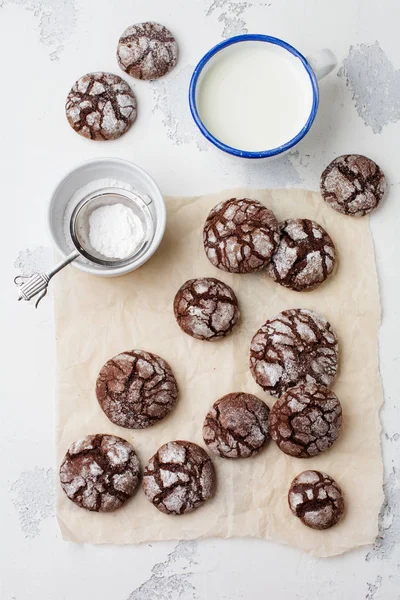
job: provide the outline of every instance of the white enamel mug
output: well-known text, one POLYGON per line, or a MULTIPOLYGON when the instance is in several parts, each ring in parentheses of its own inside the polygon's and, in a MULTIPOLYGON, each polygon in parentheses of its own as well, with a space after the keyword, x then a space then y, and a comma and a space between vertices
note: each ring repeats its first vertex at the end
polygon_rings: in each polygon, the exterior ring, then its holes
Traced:
POLYGON ((191 79, 189 91, 189 100, 190 108, 194 121, 205 138, 219 149, 233 156, 250 159, 270 159, 285 153, 299 143, 309 131, 315 119, 319 104, 319 92, 318 81, 330 73, 336 66, 337 62, 333 53, 327 49, 322 50, 306 58, 295 48, 281 39, 261 34, 246 34, 233 37, 223 41, 207 52, 199 62, 194 71, 191 79), (219 60, 234 50, 236 51, 241 44, 247 44, 247 48, 252 44, 260 45, 265 43, 271 45, 269 49, 276 54, 280 54, 290 61, 304 79, 307 93, 310 98, 310 109, 308 115, 300 126, 297 133, 275 147, 255 150, 243 149, 225 143, 206 127, 199 108, 199 97, 202 85, 208 73, 219 60))

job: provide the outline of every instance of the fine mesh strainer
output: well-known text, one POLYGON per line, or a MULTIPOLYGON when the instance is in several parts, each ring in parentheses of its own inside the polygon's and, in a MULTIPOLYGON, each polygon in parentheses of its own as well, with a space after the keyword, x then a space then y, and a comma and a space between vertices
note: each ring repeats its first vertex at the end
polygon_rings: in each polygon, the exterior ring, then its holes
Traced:
POLYGON ((82 200, 78 203, 73 212, 70 221, 70 234, 74 245, 81 255, 93 263, 111 267, 120 267, 128 264, 143 253, 151 242, 154 234, 154 229, 152 215, 148 207, 152 201, 149 196, 145 196, 141 197, 133 192, 116 188, 106 188, 89 194, 82 200), (98 208, 108 205, 113 205, 115 204, 122 204, 131 209, 134 214, 138 217, 142 225, 143 235, 136 240, 136 244, 131 254, 123 259, 110 258, 101 254, 91 246, 89 238, 89 219, 91 214, 98 208))
POLYGON ((77 204, 72 213, 70 220, 69 232, 75 249, 62 261, 45 273, 35 273, 29 277, 21 276, 16 277, 14 281, 18 288, 18 300, 24 300, 28 301, 37 296, 35 306, 37 307, 40 301, 46 294, 49 281, 58 272, 81 255, 91 263, 111 268, 122 267, 128 265, 145 253, 152 241, 155 229, 152 214, 149 208, 153 200, 147 195, 140 196, 128 190, 116 188, 105 188, 91 193, 86 196, 77 204), (130 208, 139 219, 142 225, 143 235, 139 238, 131 255, 122 259, 111 258, 103 255, 97 251, 91 246, 89 238, 89 218, 93 211, 102 206, 115 204, 122 204, 130 208))

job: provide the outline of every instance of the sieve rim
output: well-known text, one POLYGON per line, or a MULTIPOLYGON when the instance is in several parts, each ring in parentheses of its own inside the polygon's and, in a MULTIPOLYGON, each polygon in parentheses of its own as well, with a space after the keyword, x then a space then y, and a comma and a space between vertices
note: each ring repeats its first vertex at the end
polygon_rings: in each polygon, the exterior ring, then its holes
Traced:
MULTIPOLYGON (((76 204, 70 218, 69 229, 72 241, 75 247, 82 256, 92 263, 111 269, 129 266, 133 261, 138 259, 154 240, 155 230, 152 215, 144 199, 137 193, 122 188, 114 187, 108 188, 100 188, 89 193, 76 204), (78 236, 76 229, 76 224, 78 221, 79 215, 87 204, 99 198, 109 195, 123 198, 133 204, 139 205, 146 215, 147 219, 153 226, 149 228, 149 235, 144 238, 142 243, 138 246, 132 254, 127 257, 122 259, 114 258, 100 258, 95 256, 85 249, 80 242, 78 236)), ((150 197, 146 195, 151 202, 150 197)))

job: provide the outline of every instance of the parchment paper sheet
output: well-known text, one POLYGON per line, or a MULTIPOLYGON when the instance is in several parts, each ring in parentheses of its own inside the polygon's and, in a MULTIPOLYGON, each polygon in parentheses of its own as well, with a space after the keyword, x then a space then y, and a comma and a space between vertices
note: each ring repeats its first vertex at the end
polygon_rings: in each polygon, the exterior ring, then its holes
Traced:
POLYGON ((75 506, 58 487, 57 514, 64 539, 79 542, 124 544, 157 540, 252 536, 289 544, 318 556, 330 556, 373 541, 378 531, 378 514, 383 500, 379 410, 383 400, 378 364, 378 330, 380 322, 380 302, 373 247, 368 218, 356 219, 338 214, 325 204, 318 193, 295 190, 262 191, 242 189, 201 197, 167 199, 168 221, 166 235, 157 253, 142 268, 122 278, 104 279, 88 276, 69 266, 56 277, 57 381, 57 437, 58 465, 72 441, 90 433, 113 433, 134 444, 142 466, 161 444, 174 439, 185 439, 203 444, 201 433, 204 416, 213 402, 227 392, 244 391, 256 394, 271 406, 273 401, 253 380, 248 367, 249 344, 252 336, 265 320, 285 309, 298 307, 315 309, 329 320, 338 334, 340 347, 340 371, 333 388, 343 406, 344 425, 341 437, 330 450, 316 458, 300 459, 285 456, 272 442, 255 458, 230 461, 213 457, 218 477, 218 489, 215 498, 193 513, 181 516, 165 516, 150 504, 141 490, 121 509, 109 514, 92 513, 75 506), (328 281, 314 292, 298 293, 283 288, 261 273, 252 275, 230 275, 213 267, 206 258, 202 245, 202 227, 209 210, 219 201, 233 196, 258 198, 273 210, 279 220, 291 217, 313 218, 327 229, 337 246, 338 268, 328 281), (152 428, 137 431, 120 428, 112 424, 100 409, 95 396, 95 383, 98 372, 105 361, 117 353, 137 347, 159 354, 169 362, 177 378, 180 390, 177 407, 168 417, 152 428), (231 285, 238 296, 242 314, 241 322, 226 339, 212 343, 196 340, 183 333, 175 322, 172 305, 176 291, 188 278, 214 276, 231 285), (345 493, 347 510, 344 520, 330 530, 319 532, 307 528, 288 511, 287 494, 292 477, 309 468, 321 469, 336 478, 345 493))

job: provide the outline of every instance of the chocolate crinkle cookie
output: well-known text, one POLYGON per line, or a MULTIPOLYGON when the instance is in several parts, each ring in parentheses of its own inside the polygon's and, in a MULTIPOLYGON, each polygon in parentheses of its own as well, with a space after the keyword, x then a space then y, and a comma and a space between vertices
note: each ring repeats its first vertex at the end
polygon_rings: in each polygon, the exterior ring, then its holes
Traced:
POLYGON ((228 335, 239 320, 240 314, 237 298, 231 287, 219 280, 212 278, 200 278, 190 280, 183 284, 177 293, 174 300, 174 313, 179 325, 184 332, 196 339, 212 341, 228 335))
POLYGON ((81 135, 87 138, 95 140, 110 140, 117 139, 129 129, 137 117, 137 104, 135 95, 127 83, 121 78, 115 74, 102 72, 96 72, 85 75, 76 81, 68 95, 65 108, 67 118, 72 128, 81 135))
POLYGON ((97 434, 87 436, 73 443, 65 456, 60 468, 60 480, 62 488, 70 500, 80 507, 97 512, 109 512, 115 510, 124 504, 133 494, 138 484, 140 471, 139 462, 133 447, 125 440, 113 435, 97 434))
POLYGON ((336 524, 343 516, 345 506, 342 491, 334 479, 325 473, 312 470, 308 470, 299 474, 291 483, 288 495, 289 506, 294 515, 298 517, 305 525, 313 529, 322 530, 329 528, 336 524))
POLYGON ((250 350, 250 369, 255 380, 264 390, 273 396, 279 397, 288 389, 301 383, 320 383, 328 387, 335 378, 338 365, 338 343, 337 338, 330 324, 325 318, 313 311, 304 309, 292 309, 284 311, 266 322, 252 338, 250 350))
POLYGON ((203 232, 203 242, 206 255, 212 264, 222 270, 233 273, 248 273, 262 270, 268 263, 278 246, 279 240, 279 224, 273 213, 260 202, 246 198, 241 199, 233 198, 220 203, 212 209, 207 218, 203 232))
POLYGON ((313 383, 309 384, 301 384, 290 389, 279 399, 275 402, 271 410, 269 420, 269 432, 272 439, 282 451, 289 455, 301 458, 307 458, 315 456, 331 447, 339 435, 342 423, 342 412, 341 405, 336 395, 326 387, 319 384, 313 383))
POLYGON ((191 512, 200 506, 214 495, 216 482, 215 471, 211 460, 205 451, 201 447, 194 443, 186 441, 172 441, 161 446, 145 467, 142 485, 145 493, 150 502, 159 510, 164 513, 178 515, 191 512))
POLYGON ((130 75, 138 79, 149 80, 153 80, 161 77, 173 69, 177 63, 178 57, 178 47, 175 39, 170 31, 163 25, 153 22, 144 22, 128 27, 122 35, 119 41, 117 51, 117 58, 120 67, 130 75))
POLYGON ((386 182, 384 174, 380 167, 372 160, 364 156, 356 154, 341 155, 333 160, 324 171, 321 176, 320 187, 323 198, 332 208, 346 215, 360 217, 369 213, 379 205, 386 191, 386 182))
POLYGON ((289 219, 280 224, 280 242, 277 250, 272 257, 267 269, 267 273, 275 281, 283 286, 299 292, 313 289, 326 280, 329 275, 334 269, 336 257, 334 243, 324 228, 317 223, 308 219, 289 219))
POLYGON ((258 453, 263 447, 269 438, 268 427, 269 408, 264 402, 252 394, 242 393, 230 393, 217 400, 207 414, 203 426, 203 438, 208 447, 213 453, 225 458, 248 458, 258 453))
POLYGON ((158 356, 142 350, 134 350, 122 353, 109 360, 102 368, 96 381, 96 393, 99 404, 109 419, 115 424, 122 427, 134 429, 144 428, 153 425, 166 416, 175 406, 178 394, 178 388, 176 380, 169 365, 165 360, 158 356))

